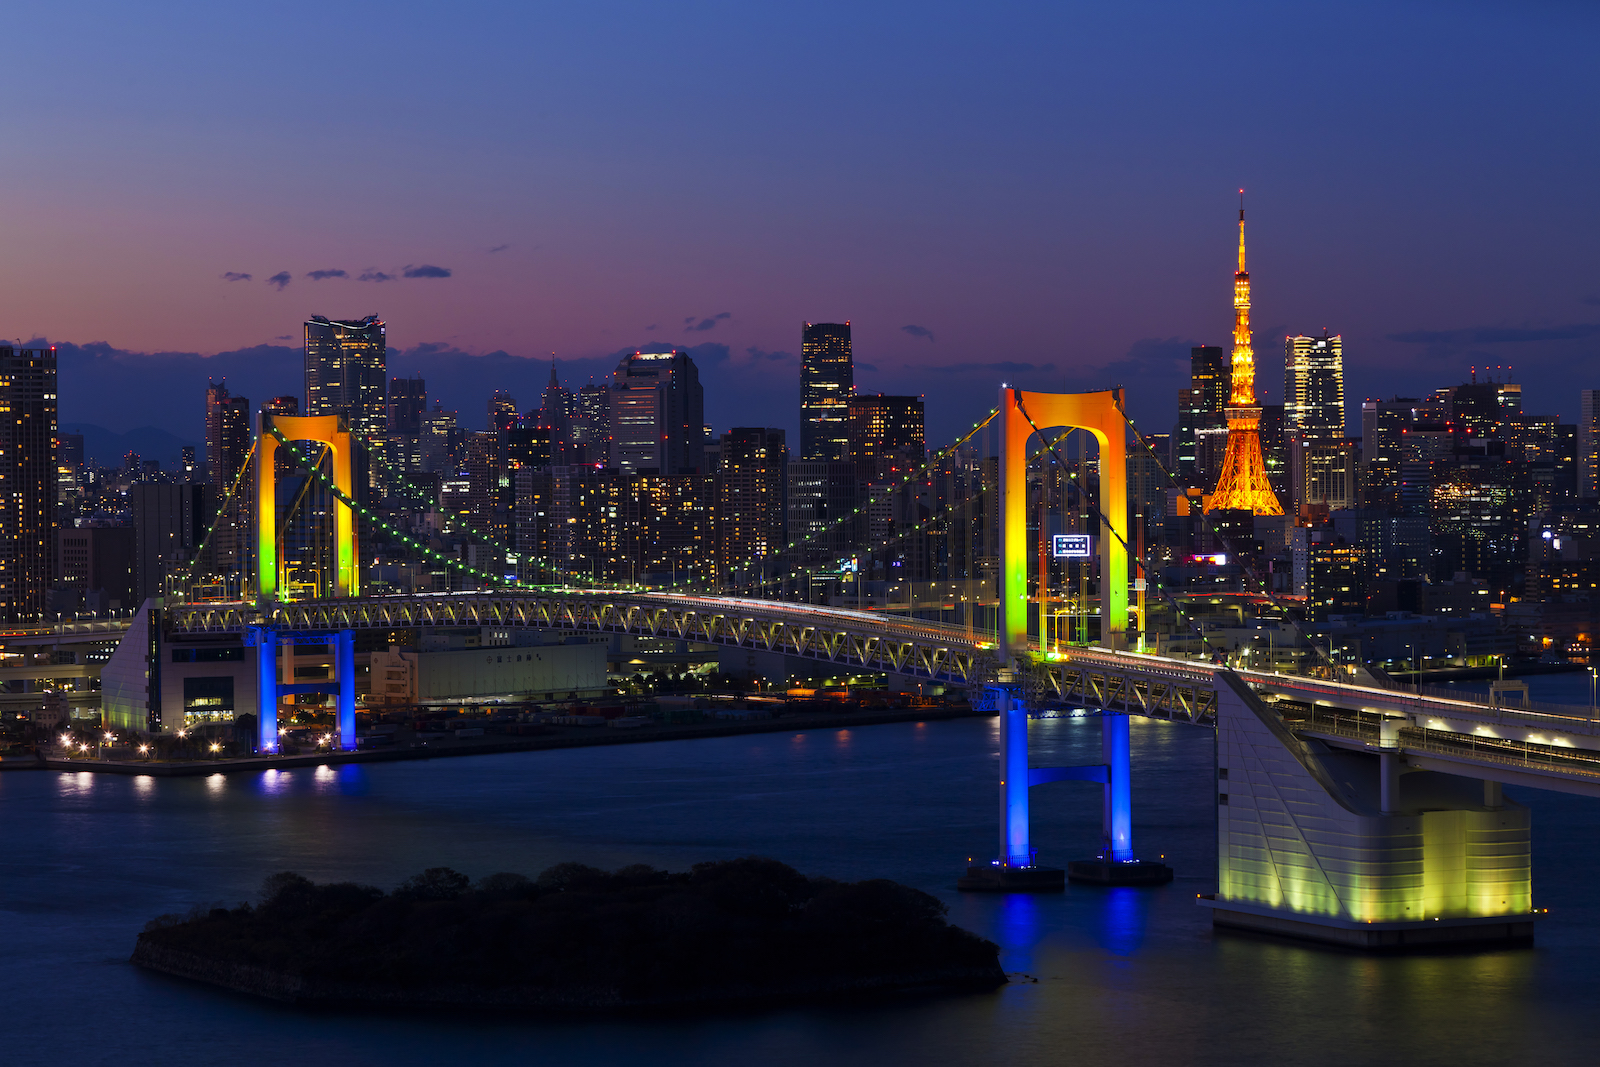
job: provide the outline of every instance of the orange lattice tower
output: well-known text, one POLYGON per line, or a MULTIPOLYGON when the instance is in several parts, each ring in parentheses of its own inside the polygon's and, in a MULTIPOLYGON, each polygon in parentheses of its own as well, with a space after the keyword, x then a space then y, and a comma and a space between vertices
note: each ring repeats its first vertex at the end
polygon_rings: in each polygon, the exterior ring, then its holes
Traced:
POLYGON ((1235 322, 1231 369, 1232 376, 1230 401, 1226 411, 1228 434, 1226 452, 1221 474, 1208 506, 1209 510, 1247 510, 1259 515, 1282 515, 1283 511, 1270 485, 1263 459, 1259 437, 1260 409, 1254 394, 1254 365, 1250 323, 1250 285, 1245 256, 1243 193, 1241 189, 1238 262, 1234 288, 1235 322))

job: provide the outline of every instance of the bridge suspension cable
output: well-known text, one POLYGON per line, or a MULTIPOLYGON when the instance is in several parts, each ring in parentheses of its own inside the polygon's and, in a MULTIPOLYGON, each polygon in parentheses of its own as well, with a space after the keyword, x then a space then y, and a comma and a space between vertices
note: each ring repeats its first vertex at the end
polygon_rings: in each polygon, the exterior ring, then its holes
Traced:
MULTIPOLYGON (((947 456, 955 452, 997 417, 999 409, 992 409, 988 414, 954 442, 935 453, 917 468, 904 475, 899 481, 887 483, 866 501, 828 523, 800 537, 790 541, 783 547, 746 560, 741 566, 732 569, 747 572, 755 568, 764 568, 767 561, 782 556, 835 530, 845 523, 855 521, 862 512, 886 500, 917 478, 923 475, 947 456)), ((782 575, 769 579, 763 578, 747 587, 762 591, 769 585, 781 583, 798 574, 817 569, 822 563, 797 565, 782 575)))
POLYGON ((194 573, 219 524, 226 517, 228 505, 236 499, 238 490, 251 469, 251 461, 256 450, 256 442, 252 441, 251 445, 242 461, 234 479, 226 491, 224 499, 215 512, 211 523, 196 550, 184 573, 183 583, 186 588, 191 585, 194 573))
POLYGON ((411 537, 351 498, 336 486, 332 481, 291 445, 278 428, 274 426, 268 430, 285 448, 295 463, 314 477, 341 502, 382 529, 385 533, 425 556, 450 568, 501 586, 536 588, 516 580, 507 581, 503 576, 494 575, 437 551, 411 537))

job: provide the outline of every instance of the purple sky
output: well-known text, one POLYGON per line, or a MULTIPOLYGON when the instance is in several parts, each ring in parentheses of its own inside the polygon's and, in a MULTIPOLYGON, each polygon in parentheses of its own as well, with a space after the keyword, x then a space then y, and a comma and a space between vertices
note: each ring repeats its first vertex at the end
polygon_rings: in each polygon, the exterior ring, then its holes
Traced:
POLYGON ((713 424, 797 426, 799 329, 802 321, 853 321, 861 389, 927 394, 930 440, 947 439, 985 410, 1002 379, 1041 389, 1128 386, 1133 412, 1154 429, 1171 423, 1190 343, 1228 343, 1235 189, 1247 187, 1262 391, 1280 397, 1282 333, 1330 328, 1345 335, 1349 400, 1464 381, 1471 366, 1512 365, 1533 410, 1576 416, 1576 388, 1600 386, 1598 12, 1587 3, 1192 4, 754 4, 120 3, 8 3, 0 23, 13 63, 0 130, 8 150, 0 198, 0 334, 65 344, 61 419, 123 430, 151 424, 197 439, 205 375, 223 375, 251 399, 304 389, 296 346, 304 317, 380 314, 389 322, 393 371, 426 375, 432 392, 477 427, 490 390, 505 385, 530 407, 555 350, 574 385, 608 369, 618 351, 654 342, 696 347, 713 424))

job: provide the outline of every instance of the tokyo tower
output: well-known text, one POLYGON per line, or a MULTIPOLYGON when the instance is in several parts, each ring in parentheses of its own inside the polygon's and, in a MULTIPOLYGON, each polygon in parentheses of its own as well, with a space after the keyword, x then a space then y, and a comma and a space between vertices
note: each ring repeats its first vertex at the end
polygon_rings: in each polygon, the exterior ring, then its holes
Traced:
POLYGON ((1250 280, 1246 270, 1243 195, 1240 190, 1238 265, 1234 286, 1235 326, 1231 365, 1231 395, 1225 413, 1228 426, 1226 452, 1220 476, 1207 510, 1246 510, 1258 515, 1282 515, 1283 511, 1270 485, 1262 456, 1259 432, 1261 407, 1256 403, 1254 388, 1254 363, 1250 323, 1250 280))

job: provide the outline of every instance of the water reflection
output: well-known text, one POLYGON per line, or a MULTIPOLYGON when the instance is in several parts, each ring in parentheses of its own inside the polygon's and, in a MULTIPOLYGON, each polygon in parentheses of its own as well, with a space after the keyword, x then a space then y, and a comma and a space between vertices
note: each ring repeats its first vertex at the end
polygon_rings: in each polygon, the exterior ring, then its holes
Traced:
POLYGON ((1133 955, 1143 946, 1146 927, 1146 914, 1148 906, 1148 891, 1129 887, 1114 887, 1100 890, 1104 898, 1099 917, 1098 939, 1101 946, 1114 955, 1125 957, 1133 955))

